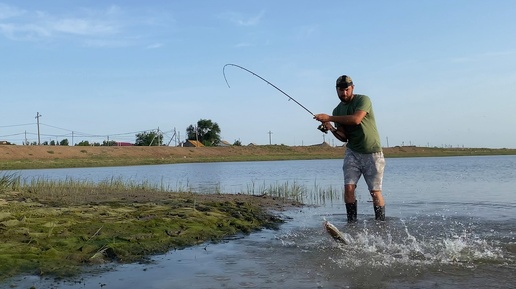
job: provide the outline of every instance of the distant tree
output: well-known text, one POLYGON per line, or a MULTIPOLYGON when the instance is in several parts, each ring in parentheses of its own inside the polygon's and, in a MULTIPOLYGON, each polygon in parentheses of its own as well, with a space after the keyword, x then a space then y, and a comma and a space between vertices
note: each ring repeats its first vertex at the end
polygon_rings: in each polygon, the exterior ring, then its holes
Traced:
POLYGON ((49 142, 47 141, 45 141, 41 144, 44 145, 49 145, 49 142))
POLYGON ((149 132, 144 132, 136 134, 136 137, 135 146, 161 146, 163 143, 163 135, 161 132, 157 131, 153 131, 149 132))
POLYGON ((235 140, 235 143, 234 141, 233 146, 242 146, 242 144, 240 140, 235 140))
POLYGON ((197 140, 206 146, 210 146, 217 145, 220 141, 220 134, 221 130, 217 123, 207 119, 200 119, 195 127, 192 125, 188 126, 186 131, 188 140, 197 140))
POLYGON ((89 141, 85 140, 82 141, 75 145, 78 146, 90 146, 90 145, 89 141))
POLYGON ((108 141, 104 140, 101 146, 117 146, 117 142, 115 141, 108 141))
POLYGON ((60 141, 59 144, 59 145, 64 146, 69 146, 69 142, 68 139, 64 139, 60 141))

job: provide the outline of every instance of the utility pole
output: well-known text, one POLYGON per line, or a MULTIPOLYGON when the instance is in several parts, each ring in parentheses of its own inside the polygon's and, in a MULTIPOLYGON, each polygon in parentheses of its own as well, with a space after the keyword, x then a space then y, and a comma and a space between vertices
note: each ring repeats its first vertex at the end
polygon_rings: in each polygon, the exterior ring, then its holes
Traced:
POLYGON ((167 146, 170 146, 170 144, 174 139, 176 136, 176 130, 174 127, 174 132, 171 138, 167 144, 167 146))
POLYGON ((269 145, 273 144, 271 142, 271 138, 272 132, 270 131, 268 132, 269 136, 269 145))
POLYGON ((38 114, 40 113, 38 111, 37 114, 35 118, 37 119, 37 123, 38 137, 38 145, 42 144, 40 142, 40 125, 39 118, 43 115, 38 114))

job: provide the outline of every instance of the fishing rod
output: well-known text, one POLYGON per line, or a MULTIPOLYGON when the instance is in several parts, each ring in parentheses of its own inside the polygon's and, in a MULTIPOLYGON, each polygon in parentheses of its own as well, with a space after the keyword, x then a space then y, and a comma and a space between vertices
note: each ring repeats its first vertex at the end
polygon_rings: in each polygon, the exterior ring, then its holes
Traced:
MULTIPOLYGON (((230 86, 225 73, 225 68, 228 66, 233 66, 241 69, 248 72, 262 80, 276 89, 286 96, 287 96, 289 101, 292 100, 310 114, 310 115, 315 116, 312 112, 303 105, 275 85, 259 75, 248 69, 239 65, 229 63, 224 65, 223 70, 223 75, 227 85, 229 89, 231 87, 230 86)), ((328 129, 322 124, 316 128, 325 133, 327 133, 328 129)))

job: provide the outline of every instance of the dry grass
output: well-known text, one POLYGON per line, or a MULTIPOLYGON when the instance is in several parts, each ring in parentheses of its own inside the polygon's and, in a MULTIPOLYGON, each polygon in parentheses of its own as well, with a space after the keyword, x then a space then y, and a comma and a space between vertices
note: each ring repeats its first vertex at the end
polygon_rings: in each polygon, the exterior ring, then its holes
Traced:
MULTIPOLYGON (((91 167, 162 164, 201 162, 246 161, 286 160, 307 159, 330 159, 343 158, 345 147, 332 147, 328 145, 310 146, 290 146, 278 145, 256 146, 206 147, 197 148, 177 147, 94 147, 62 146, 5 146, 0 146, 0 170, 36 168, 91 167)), ((457 148, 394 147, 384 149, 385 157, 392 157, 454 156, 473 155, 516 155, 516 149, 457 148)))

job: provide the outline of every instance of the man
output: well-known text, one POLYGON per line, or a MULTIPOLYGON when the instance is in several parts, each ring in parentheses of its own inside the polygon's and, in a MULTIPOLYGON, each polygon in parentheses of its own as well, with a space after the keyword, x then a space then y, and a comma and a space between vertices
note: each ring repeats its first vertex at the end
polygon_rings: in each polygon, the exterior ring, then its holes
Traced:
POLYGON ((343 142, 347 142, 343 166, 345 191, 344 196, 348 222, 357 222, 357 204, 355 194, 356 185, 362 175, 363 175, 373 200, 374 211, 376 220, 385 221, 385 205, 382 193, 382 184, 385 162, 371 102, 370 98, 366 95, 354 94, 354 85, 350 76, 342 75, 336 80, 336 89, 340 102, 334 110, 332 115, 322 114, 315 114, 314 119, 321 121, 323 126, 328 130, 330 130, 337 139, 343 142), (331 122, 335 123, 335 127, 332 126, 331 122))

